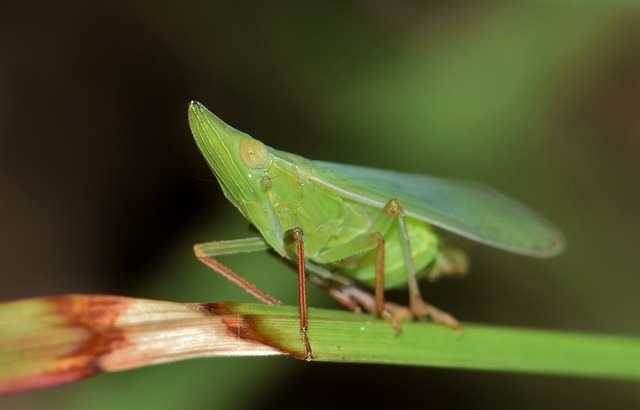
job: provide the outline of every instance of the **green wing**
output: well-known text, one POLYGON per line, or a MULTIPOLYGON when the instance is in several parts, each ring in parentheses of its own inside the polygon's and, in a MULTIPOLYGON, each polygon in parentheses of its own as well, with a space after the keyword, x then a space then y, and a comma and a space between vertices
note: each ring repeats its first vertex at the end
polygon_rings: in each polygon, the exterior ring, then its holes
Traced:
POLYGON ((360 203, 383 207, 391 198, 396 198, 405 211, 405 215, 418 219, 481 243, 515 253, 538 257, 549 257, 560 253, 564 247, 564 240, 560 231, 540 215, 521 204, 484 185, 461 181, 436 178, 418 174, 412 174, 318 161, 311 161, 313 172, 312 180, 341 196, 360 203))

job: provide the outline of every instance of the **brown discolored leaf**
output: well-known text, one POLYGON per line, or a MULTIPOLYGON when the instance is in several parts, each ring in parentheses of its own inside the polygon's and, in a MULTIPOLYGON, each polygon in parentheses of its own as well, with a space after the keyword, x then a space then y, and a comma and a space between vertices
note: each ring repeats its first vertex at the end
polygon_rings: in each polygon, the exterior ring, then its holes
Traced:
POLYGON ((218 315, 203 304, 189 304, 101 295, 68 295, 62 296, 21 300, 0 304, 0 394, 9 394, 40 389, 72 382, 103 372, 124 370, 154 364, 205 356, 257 355, 281 354, 277 349, 243 337, 250 325, 242 316, 230 314, 218 315))

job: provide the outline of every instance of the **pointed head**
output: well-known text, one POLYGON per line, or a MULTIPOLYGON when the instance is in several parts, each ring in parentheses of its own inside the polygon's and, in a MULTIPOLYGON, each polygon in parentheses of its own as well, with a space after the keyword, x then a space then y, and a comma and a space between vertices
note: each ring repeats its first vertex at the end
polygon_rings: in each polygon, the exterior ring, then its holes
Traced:
POLYGON ((198 102, 192 101, 189 106, 189 124, 197 145, 220 184, 227 198, 249 219, 251 211, 246 208, 251 203, 255 203, 268 182, 261 179, 264 174, 263 170, 269 165, 271 158, 270 149, 261 142, 240 131, 235 129, 228 125, 198 102))

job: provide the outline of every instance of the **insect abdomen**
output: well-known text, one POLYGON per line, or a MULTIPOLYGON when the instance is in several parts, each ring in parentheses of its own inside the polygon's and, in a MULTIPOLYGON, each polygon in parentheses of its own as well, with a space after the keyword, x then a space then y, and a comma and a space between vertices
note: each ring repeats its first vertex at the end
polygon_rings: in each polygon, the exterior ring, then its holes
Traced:
MULTIPOLYGON (((440 251, 440 240, 430 225, 424 222, 406 217, 405 221, 417 277, 421 277, 428 273, 425 269, 431 265, 440 251)), ((385 240, 385 289, 389 289, 404 286, 407 282, 407 271, 399 228, 397 223, 393 223, 386 232, 381 232, 385 240)), ((337 264, 343 269, 343 274, 354 279, 359 282, 371 287, 375 286, 375 251, 372 250, 362 255, 356 255, 337 264)))

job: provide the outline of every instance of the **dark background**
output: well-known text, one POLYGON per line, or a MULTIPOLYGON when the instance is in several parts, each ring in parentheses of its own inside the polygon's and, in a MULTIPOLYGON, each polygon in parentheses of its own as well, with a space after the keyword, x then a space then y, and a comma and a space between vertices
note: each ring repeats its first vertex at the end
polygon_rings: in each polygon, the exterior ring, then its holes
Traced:
MULTIPOLYGON (((545 214, 566 233, 568 248, 561 257, 539 261, 473 245, 469 249, 472 265, 469 277, 424 287, 429 300, 461 319, 491 324, 635 335, 640 334, 640 233, 640 8, 625 1, 448 2, 380 1, 286 3, 195 1, 184 2, 118 1, 84 1, 3 2, 0 8, 0 222, 1 300, 77 292, 114 294, 181 301, 252 300, 196 261, 190 248, 195 242, 248 236, 247 224, 225 199, 192 141, 186 119, 187 103, 197 99, 226 121, 271 146, 312 158, 478 180, 492 185, 545 214)), ((1 408, 122 409, 331 407, 377 406, 446 408, 541 407, 625 408, 640 405, 637 383, 402 367, 307 364, 283 358, 228 358, 191 361, 102 376, 60 388, 0 400, 1 408)), ((287 303, 296 303, 295 276, 270 255, 224 261, 287 303)), ((312 306, 336 306, 323 294, 311 291, 312 306)))

